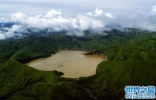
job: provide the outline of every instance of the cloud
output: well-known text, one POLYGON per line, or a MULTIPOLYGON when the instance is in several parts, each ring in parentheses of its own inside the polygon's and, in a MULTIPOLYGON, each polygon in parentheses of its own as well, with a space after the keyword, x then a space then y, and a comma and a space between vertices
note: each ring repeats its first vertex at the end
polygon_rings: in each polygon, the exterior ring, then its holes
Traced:
POLYGON ((11 21, 15 22, 24 23, 27 17, 24 13, 20 12, 16 12, 18 13, 12 14, 11 19, 11 21))
POLYGON ((6 38, 4 34, 0 33, 0 40, 6 39, 6 38))
POLYGON ((25 32, 26 34, 27 30, 24 26, 20 25, 14 25, 10 28, 6 28, 8 27, 3 28, 3 31, 1 31, 1 37, 0 35, 1 39, 10 38, 15 36, 16 37, 20 37, 24 35, 25 32))
POLYGON ((151 8, 153 12, 156 12, 156 6, 152 6, 152 8, 151 8))
POLYGON ((61 10, 57 11, 53 9, 49 11, 45 16, 47 18, 51 18, 58 17, 62 15, 62 12, 60 11, 61 10))
POLYGON ((94 12, 94 14, 91 12, 86 13, 86 15, 92 16, 96 17, 101 16, 104 14, 102 9, 98 8, 96 8, 94 12))
POLYGON ((24 25, 29 28, 48 29, 46 28, 50 29, 49 28, 55 31, 68 30, 72 29, 81 30, 83 31, 84 30, 95 28, 99 28, 103 27, 101 20, 97 20, 96 18, 97 16, 101 16, 103 11, 100 9, 96 9, 95 14, 95 16, 79 15, 78 16, 74 18, 75 17, 71 17, 63 16, 61 11, 59 10, 55 10, 53 9, 51 10, 46 14, 42 16, 42 15, 37 16, 39 15, 33 17, 27 16, 24 14, 20 12, 18 12, 12 15, 11 17, 11 21, 18 23, 21 23, 19 24, 24 25))
POLYGON ((114 17, 111 13, 105 13, 106 16, 111 18, 115 18, 114 17))
MULTIPOLYGON (((84 14, 79 14, 75 17, 71 17, 63 14, 64 13, 60 10, 55 10, 53 9, 47 12, 47 13, 43 15, 29 16, 21 12, 14 13, 10 18, 10 22, 16 23, 10 27, 1 27, 0 35, 0 39, 3 39, 12 37, 16 36, 17 37, 21 37, 26 35, 27 34, 35 33, 36 34, 41 34, 41 30, 43 32, 44 30, 45 34, 47 34, 51 32, 62 31, 68 31, 66 35, 72 35, 83 36, 83 31, 88 30, 97 30, 101 34, 99 30, 103 31, 102 30, 109 27, 110 28, 124 28, 128 27, 137 28, 148 29, 146 30, 156 31, 156 14, 149 11, 149 13, 147 12, 138 11, 130 12, 105 12, 101 9, 100 8, 96 8, 94 12, 88 12, 84 14)), ((155 11, 155 6, 151 7, 151 8, 153 12, 155 11)))
POLYGON ((96 8, 95 12, 95 16, 99 16, 103 15, 103 10, 98 8, 96 8))
POLYGON ((103 28, 104 26, 102 21, 102 16, 104 16, 106 17, 103 13, 102 9, 97 8, 95 11, 93 16, 85 14, 84 15, 80 14, 76 17, 69 17, 65 15, 62 14, 61 10, 55 10, 53 9, 48 12, 44 15, 28 16, 25 14, 21 12, 14 13, 10 18, 10 21, 16 23, 16 24, 11 27, 4 27, 3 30, 2 34, 0 39, 8 38, 16 36, 20 36, 19 37, 25 34, 26 32, 27 34, 36 33, 42 31, 44 31, 48 33, 50 32, 61 31, 68 31, 67 34, 70 35, 74 34, 72 35, 82 36, 84 30, 92 29, 96 29, 103 28), (98 19, 99 17, 99 21, 98 19))

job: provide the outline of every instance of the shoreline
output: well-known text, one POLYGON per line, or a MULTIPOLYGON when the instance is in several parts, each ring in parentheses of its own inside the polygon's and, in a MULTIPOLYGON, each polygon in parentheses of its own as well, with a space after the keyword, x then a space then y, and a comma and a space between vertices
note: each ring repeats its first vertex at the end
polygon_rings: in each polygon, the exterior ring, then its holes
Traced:
POLYGON ((60 77, 75 78, 84 77, 94 75, 96 72, 97 65, 103 61, 106 61, 106 59, 104 59, 102 55, 83 55, 82 53, 86 51, 79 51, 67 50, 63 50, 61 51, 60 51, 50 57, 48 57, 44 59, 42 58, 34 60, 28 63, 26 63, 27 66, 35 68, 35 69, 47 71, 56 70, 65 74, 60 77))
POLYGON ((58 50, 55 52, 50 53, 52 54, 47 54, 34 57, 22 59, 17 59, 15 60, 23 64, 30 63, 31 61, 43 58, 47 58, 52 56, 52 55, 62 51, 82 51, 83 53, 81 54, 86 55, 100 55, 105 59, 106 59, 107 62, 107 56, 108 55, 104 56, 101 51, 101 54, 91 53, 90 52, 94 51, 92 50, 78 49, 71 49, 73 50, 69 49, 65 49, 63 50, 58 50))

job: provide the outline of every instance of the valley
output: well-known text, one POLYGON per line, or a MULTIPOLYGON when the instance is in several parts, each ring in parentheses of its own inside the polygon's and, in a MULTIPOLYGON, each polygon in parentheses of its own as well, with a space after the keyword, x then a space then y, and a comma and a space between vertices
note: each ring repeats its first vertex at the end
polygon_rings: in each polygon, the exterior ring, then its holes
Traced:
POLYGON ((43 99, 50 100, 103 100, 104 97, 107 100, 125 100, 125 94, 124 87, 127 85, 136 85, 143 86, 152 85, 156 86, 156 66, 156 36, 154 32, 143 31, 139 31, 135 29, 128 29, 128 31, 124 31, 113 29, 109 31, 105 31, 108 35, 90 34, 87 36, 78 37, 76 36, 69 36, 59 33, 53 34, 47 37, 35 36, 24 37, 19 39, 8 39, 0 41, 0 87, 0 99, 3 100, 43 100, 43 99), (88 52, 81 52, 86 51, 88 52))

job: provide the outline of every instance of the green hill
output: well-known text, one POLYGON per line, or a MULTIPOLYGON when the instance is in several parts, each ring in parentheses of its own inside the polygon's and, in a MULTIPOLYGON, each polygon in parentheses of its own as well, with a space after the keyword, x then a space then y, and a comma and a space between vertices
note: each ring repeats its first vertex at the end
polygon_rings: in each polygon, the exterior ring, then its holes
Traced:
POLYGON ((96 99, 99 100, 117 100, 124 99, 125 92, 124 90, 125 86, 129 85, 138 86, 145 86, 152 85, 156 86, 156 76, 155 71, 156 73, 156 62, 152 61, 120 61, 122 62, 114 61, 106 61, 99 64, 96 71, 96 75, 86 78, 80 80, 80 84, 85 84, 82 86, 90 88, 93 92, 96 99))
POLYGON ((29 67, 19 63, 15 61, 9 61, 3 65, 0 70, 1 75, 0 78, 0 88, 1 90, 0 95, 0 99, 3 100, 11 100, 9 99, 16 100, 46 100, 74 100, 72 99, 79 100, 90 100, 94 99, 98 100, 102 100, 105 98, 106 100, 123 99, 125 94, 124 89, 125 85, 146 85, 152 85, 156 86, 156 73, 155 75, 156 69, 156 62, 148 61, 124 61, 120 62, 114 61, 103 62, 99 64, 97 68, 96 75, 91 76, 87 78, 80 78, 79 80, 62 78, 60 76, 62 73, 55 71, 40 71, 29 67))
POLYGON ((156 61, 156 38, 145 38, 147 39, 136 40, 132 40, 125 44, 117 48, 113 49, 108 52, 108 59, 112 61, 123 61, 128 60, 143 61, 156 61))
POLYGON ((16 61, 9 61, 2 66, 1 65, 0 71, 1 75, 0 73, 0 100, 24 100, 72 100, 74 99, 79 100, 83 100, 88 99, 88 97, 78 85, 76 79, 67 79, 59 77, 59 76, 63 74, 61 72, 53 71, 40 71, 29 67, 19 63, 16 61))
POLYGON ((140 31, 133 29, 128 29, 125 31, 121 31, 115 29, 108 31, 104 31, 108 34, 105 36, 95 34, 82 37, 71 36, 67 36, 62 34, 55 34, 50 37, 27 37, 15 40, 6 40, 0 41, 0 100, 121 100, 125 99, 125 94, 124 87, 127 85, 137 85, 142 86, 152 85, 156 86, 156 37, 155 33, 150 32, 146 31, 140 31), (59 50, 65 50, 63 49, 78 50, 83 50, 94 51, 93 54, 97 52, 101 54, 107 55, 108 61, 103 62, 99 64, 96 71, 96 75, 88 77, 83 77, 76 79, 63 78, 60 76, 64 73, 55 71, 42 71, 31 68, 23 64, 34 59, 42 57, 46 57, 53 53, 55 53, 59 50))

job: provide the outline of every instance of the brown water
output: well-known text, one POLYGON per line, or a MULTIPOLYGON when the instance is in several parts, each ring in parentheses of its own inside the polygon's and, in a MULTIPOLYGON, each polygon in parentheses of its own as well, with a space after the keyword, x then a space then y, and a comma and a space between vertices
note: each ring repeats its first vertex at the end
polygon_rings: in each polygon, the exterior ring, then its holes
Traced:
POLYGON ((80 77, 85 76, 89 76, 95 74, 96 70, 98 64, 104 60, 105 60, 102 56, 98 55, 85 55, 81 54, 84 52, 80 51, 61 51, 57 53, 51 56, 52 57, 43 58, 31 61, 32 62, 25 64, 27 65, 37 69, 42 70, 48 71, 53 70, 62 71, 64 73, 63 77, 77 78, 80 77))

